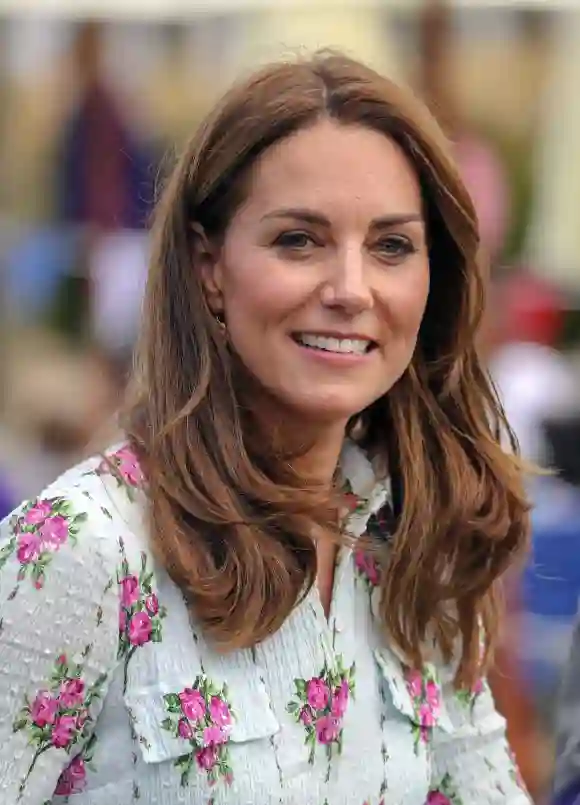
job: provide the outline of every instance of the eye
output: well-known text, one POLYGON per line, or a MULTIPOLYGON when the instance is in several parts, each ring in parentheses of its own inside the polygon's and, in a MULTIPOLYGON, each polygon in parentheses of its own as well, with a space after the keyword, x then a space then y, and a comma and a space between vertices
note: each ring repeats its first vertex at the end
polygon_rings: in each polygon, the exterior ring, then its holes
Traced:
POLYGON ((390 235, 377 242, 376 247, 381 257, 391 262, 396 262, 401 261, 408 256, 417 252, 415 244, 408 237, 401 235, 390 235))
POLYGON ((290 250, 301 251, 306 249, 311 246, 316 245, 314 238, 307 232, 300 230, 293 230, 284 232, 278 235, 274 241, 274 245, 280 248, 290 250))

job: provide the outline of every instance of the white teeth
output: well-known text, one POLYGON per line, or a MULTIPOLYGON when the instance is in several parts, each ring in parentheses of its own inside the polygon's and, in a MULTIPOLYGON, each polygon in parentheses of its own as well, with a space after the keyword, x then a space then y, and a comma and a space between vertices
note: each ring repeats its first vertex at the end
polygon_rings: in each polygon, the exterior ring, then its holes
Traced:
POLYGON ((333 352, 342 353, 364 354, 367 350, 371 341, 363 339, 351 339, 347 338, 343 339, 310 334, 298 334, 297 338, 299 342, 306 346, 333 352))

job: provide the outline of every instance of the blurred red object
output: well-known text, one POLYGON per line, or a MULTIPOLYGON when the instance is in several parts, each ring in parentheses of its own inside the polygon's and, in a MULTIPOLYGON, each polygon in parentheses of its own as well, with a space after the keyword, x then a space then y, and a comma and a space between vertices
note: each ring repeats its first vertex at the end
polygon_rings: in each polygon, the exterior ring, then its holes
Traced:
POLYGON ((499 329, 502 341, 511 342, 532 342, 554 347, 561 335, 565 316, 565 300, 559 290, 550 282, 538 277, 527 271, 521 270, 498 283, 495 292, 501 314, 496 324, 499 329))

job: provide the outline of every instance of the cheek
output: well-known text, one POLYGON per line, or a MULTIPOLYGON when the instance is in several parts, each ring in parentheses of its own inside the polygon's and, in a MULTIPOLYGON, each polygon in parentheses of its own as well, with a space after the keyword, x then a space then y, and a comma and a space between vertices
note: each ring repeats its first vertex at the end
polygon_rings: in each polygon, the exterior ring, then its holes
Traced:
POLYGON ((403 338, 413 338, 418 333, 426 308, 429 291, 429 274, 428 269, 411 273, 396 285, 385 299, 385 314, 389 328, 403 338))
POLYGON ((309 299, 315 289, 316 277, 297 266, 291 265, 278 260, 265 249, 246 249, 242 260, 230 260, 224 264, 222 289, 228 319, 251 329, 258 327, 272 327, 278 325, 309 299))

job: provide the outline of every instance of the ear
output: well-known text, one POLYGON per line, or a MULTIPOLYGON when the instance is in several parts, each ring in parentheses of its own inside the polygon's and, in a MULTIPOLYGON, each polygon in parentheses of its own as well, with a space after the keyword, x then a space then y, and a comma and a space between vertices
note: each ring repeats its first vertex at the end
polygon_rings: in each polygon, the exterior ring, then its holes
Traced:
POLYGON ((211 244, 202 226, 197 223, 192 223, 191 228, 193 236, 193 244, 192 249, 194 262, 200 273, 208 304, 213 314, 217 315, 223 312, 223 302, 222 287, 223 279, 221 262, 218 249, 211 244))

